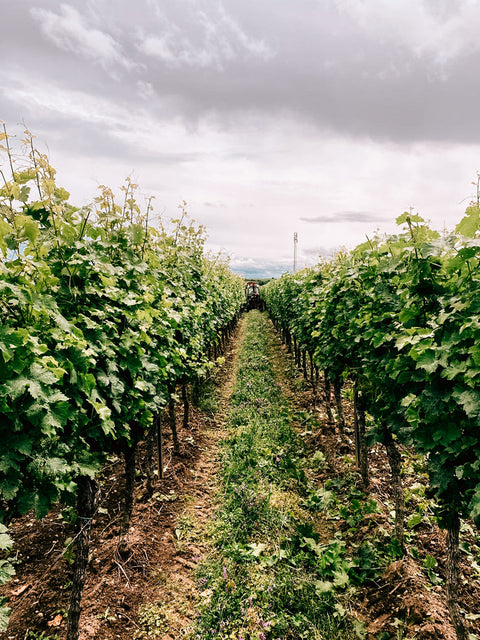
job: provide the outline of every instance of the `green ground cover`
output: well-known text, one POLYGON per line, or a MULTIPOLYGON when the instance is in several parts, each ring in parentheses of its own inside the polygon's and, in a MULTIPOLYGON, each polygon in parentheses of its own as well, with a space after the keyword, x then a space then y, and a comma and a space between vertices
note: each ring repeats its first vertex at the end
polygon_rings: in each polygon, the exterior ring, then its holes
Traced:
POLYGON ((325 507, 311 483, 308 472, 312 460, 292 424, 292 410, 275 377, 272 359, 276 345, 269 320, 257 311, 248 313, 245 337, 239 353, 236 383, 232 396, 229 418, 229 436, 223 444, 220 462, 219 505, 212 528, 212 552, 201 565, 196 575, 201 596, 200 613, 192 638, 250 640, 355 638, 364 636, 360 624, 356 630, 346 610, 351 592, 352 561, 347 557, 343 540, 330 531, 322 532, 315 523, 315 515, 325 507))

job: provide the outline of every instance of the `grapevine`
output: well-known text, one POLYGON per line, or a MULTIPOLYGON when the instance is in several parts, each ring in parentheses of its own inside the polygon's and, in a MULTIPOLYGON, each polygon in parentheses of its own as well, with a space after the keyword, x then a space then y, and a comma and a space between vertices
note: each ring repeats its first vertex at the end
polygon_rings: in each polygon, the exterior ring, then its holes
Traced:
MULTIPOLYGON (((243 279, 232 274, 224 262, 205 257, 203 230, 190 222, 183 206, 181 219, 174 221, 172 233, 149 225, 151 200, 143 214, 135 198, 136 185, 126 180, 123 204, 118 204, 112 191, 103 185, 92 206, 79 209, 69 203, 69 194, 55 183, 55 171, 46 157, 35 149, 31 133, 25 131, 24 154, 15 154, 5 128, 2 137, 6 162, 0 194, 0 305, 2 309, 0 348, 3 360, 0 381, 0 435, 4 444, 0 457, 0 524, 3 528, 12 518, 33 509, 40 518, 57 502, 75 505, 78 519, 73 587, 69 615, 68 640, 78 637, 81 593, 88 559, 89 530, 95 509, 98 488, 96 477, 109 452, 116 452, 125 458, 126 486, 121 549, 128 550, 128 530, 133 501, 136 450, 139 442, 148 437, 179 385, 194 381, 214 365, 210 356, 219 349, 237 319, 243 299, 243 279)), ((7 564, 2 576, 14 571, 7 564)), ((7 617, 1 609, 3 629, 7 617)))
MULTIPOLYGON (((390 237, 378 236, 348 253, 340 253, 334 260, 294 275, 287 275, 263 287, 263 294, 273 319, 286 333, 288 343, 293 339, 302 349, 312 353, 316 366, 325 371, 325 380, 340 381, 350 378, 355 382, 356 415, 364 408, 375 420, 369 434, 370 441, 384 443, 390 464, 395 492, 396 518, 395 534, 402 549, 404 512, 399 445, 413 448, 426 459, 431 490, 440 524, 447 530, 448 549, 447 566, 447 601, 459 639, 467 638, 467 633, 457 604, 459 528, 461 518, 472 518, 478 525, 480 512, 479 359, 479 285, 480 265, 477 233, 479 216, 477 207, 471 206, 455 233, 441 235, 429 228, 421 217, 407 213, 396 219, 403 231, 390 237)), ((368 465, 365 440, 357 430, 357 459, 364 482, 368 487, 368 465)))

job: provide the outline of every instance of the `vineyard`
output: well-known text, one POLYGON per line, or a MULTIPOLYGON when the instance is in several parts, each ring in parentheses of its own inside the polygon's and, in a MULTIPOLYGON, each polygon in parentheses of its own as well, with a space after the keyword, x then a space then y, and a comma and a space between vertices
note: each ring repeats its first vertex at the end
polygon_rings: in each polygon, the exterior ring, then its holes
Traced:
POLYGON ((420 216, 405 213, 396 220, 404 231, 395 236, 374 238, 350 253, 337 255, 336 260, 267 285, 265 299, 275 321, 308 377, 307 357, 311 364, 310 379, 315 389, 319 370, 323 371, 327 396, 334 387, 340 435, 344 436, 344 422, 340 391, 346 380, 353 381, 355 449, 364 489, 369 489, 369 445, 380 443, 384 445, 391 471, 395 503, 395 539, 400 557, 406 552, 405 517, 405 500, 402 484, 402 447, 415 451, 424 463, 429 482, 427 490, 438 524, 447 531, 447 552, 445 572, 446 599, 457 635, 462 640, 468 636, 457 599, 459 587, 459 535, 462 518, 480 522, 480 432, 478 428, 480 409, 478 384, 479 366, 480 245, 475 237, 479 224, 479 207, 472 205, 454 233, 442 236, 428 227, 420 216), (367 428, 367 415, 372 416, 371 424, 367 428))
POLYGON ((0 632, 8 640, 199 638, 250 640, 361 638, 372 640, 480 638, 480 537, 476 528, 480 520, 480 241, 480 208, 471 205, 454 233, 437 234, 417 214, 398 217, 398 235, 375 237, 353 250, 262 286, 258 306, 245 314, 245 282, 220 258, 206 255, 204 230, 191 222, 183 204, 178 219, 166 226, 154 216, 152 198, 140 205, 137 185, 127 179, 120 199, 104 186, 90 207, 74 208, 46 156, 36 150, 28 130, 20 154, 4 129, 0 136, 5 160, 0 191, 1 308, 0 435, 0 632))
MULTIPOLYGON (((128 534, 132 507, 138 442, 149 441, 148 481, 151 489, 154 477, 153 444, 161 444, 161 416, 167 406, 172 417, 177 391, 181 389, 188 424, 187 385, 195 385, 215 364, 237 320, 243 298, 243 279, 232 274, 223 262, 203 256, 203 232, 187 222, 184 209, 170 232, 150 226, 151 201, 147 201, 143 213, 135 199, 136 185, 127 180, 122 204, 116 204, 112 191, 103 186, 93 209, 77 209, 68 203, 69 194, 55 184, 55 173, 46 156, 36 151, 28 131, 24 143, 29 153, 15 158, 5 129, 2 139, 11 175, 1 188, 0 248, 3 254, 0 288, 2 315, 0 346, 3 359, 0 398, 1 411, 0 496, 1 547, 7 551, 11 544, 6 528, 12 519, 33 510, 41 519, 58 500, 66 507, 65 517, 76 519, 74 575, 68 617, 68 639, 77 638, 81 596, 88 559, 88 542, 98 487, 96 477, 110 454, 121 455, 125 464, 125 485, 119 554, 128 555, 128 534)), ((1 560, 1 582, 15 573, 8 558, 1 560)), ((176 454, 180 449, 174 419, 170 422, 176 454)), ((8 608, 1 608, 1 627, 6 628, 8 608)), ((163 476, 161 459, 158 476, 163 476)))

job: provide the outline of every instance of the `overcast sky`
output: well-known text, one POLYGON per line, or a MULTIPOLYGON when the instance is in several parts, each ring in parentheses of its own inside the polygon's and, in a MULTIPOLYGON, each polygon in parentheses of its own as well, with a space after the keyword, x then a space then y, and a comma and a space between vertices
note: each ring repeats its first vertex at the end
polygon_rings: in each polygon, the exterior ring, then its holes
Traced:
POLYGON ((478 75, 480 68, 480 2, 476 0, 203 0, 0 0, 2 23, 0 46, 0 119, 20 137, 24 120, 43 149, 47 146, 61 185, 71 192, 74 205, 91 202, 100 183, 117 189, 130 174, 146 196, 154 195, 156 211, 167 218, 176 216, 178 203, 186 199, 191 217, 208 227, 208 247, 231 255, 231 266, 247 275, 275 275, 292 268, 294 232, 298 232, 299 267, 342 246, 352 247, 376 230, 393 231, 395 217, 411 207, 439 228, 455 226, 476 189, 471 184, 480 169, 480 121, 478 75))

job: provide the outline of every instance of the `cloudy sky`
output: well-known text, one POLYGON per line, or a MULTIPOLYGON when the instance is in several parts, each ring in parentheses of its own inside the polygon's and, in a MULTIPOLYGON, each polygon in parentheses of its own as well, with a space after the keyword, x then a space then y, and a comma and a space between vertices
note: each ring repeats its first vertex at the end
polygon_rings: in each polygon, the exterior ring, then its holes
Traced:
POLYGON ((376 230, 393 231, 395 217, 411 207, 441 229, 455 226, 476 189, 471 184, 480 169, 480 122, 478 76, 480 69, 480 2, 476 0, 134 0, 0 0, 2 23, 0 46, 0 119, 20 138, 23 120, 34 133, 41 148, 47 147, 61 183, 79 206, 92 200, 100 183, 117 189, 128 175, 140 184, 142 194, 155 196, 155 209, 166 218, 176 216, 178 203, 186 199, 191 216, 208 227, 208 248, 230 254, 232 266, 246 275, 274 275, 292 268, 293 234, 298 231, 299 267, 342 246, 352 247, 376 230))

